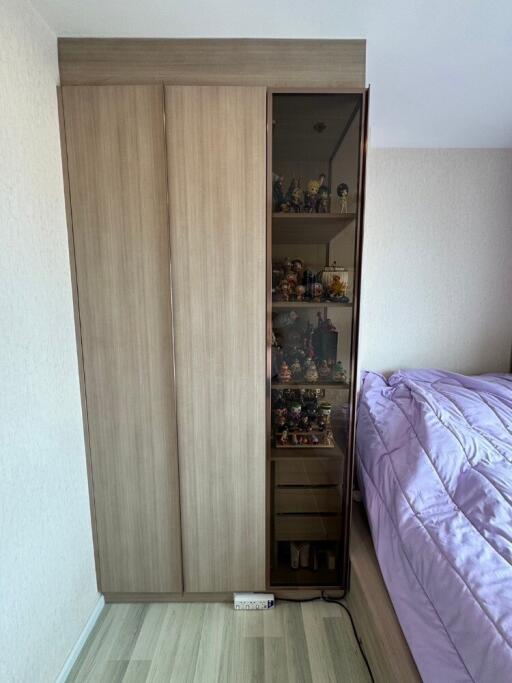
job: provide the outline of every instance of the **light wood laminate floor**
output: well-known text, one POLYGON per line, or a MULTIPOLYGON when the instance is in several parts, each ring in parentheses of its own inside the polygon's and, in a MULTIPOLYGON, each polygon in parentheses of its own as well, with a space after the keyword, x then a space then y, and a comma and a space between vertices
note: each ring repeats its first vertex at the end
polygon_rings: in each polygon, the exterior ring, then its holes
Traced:
POLYGON ((250 683, 366 683, 370 680, 351 628, 348 616, 337 605, 319 602, 301 604, 281 603, 274 609, 267 612, 235 612, 229 603, 209 603, 119 604, 106 606, 68 678, 68 682, 117 683, 250 683))

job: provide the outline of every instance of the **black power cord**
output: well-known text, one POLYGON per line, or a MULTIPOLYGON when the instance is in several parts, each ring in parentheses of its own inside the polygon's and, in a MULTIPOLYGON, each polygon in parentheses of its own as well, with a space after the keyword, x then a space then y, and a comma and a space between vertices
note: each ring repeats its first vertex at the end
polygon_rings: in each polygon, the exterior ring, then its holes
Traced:
POLYGON ((359 650, 367 668, 372 683, 376 683, 367 657, 362 647, 361 641, 358 635, 352 615, 346 604, 342 601, 346 593, 344 592, 340 599, 333 598, 325 594, 325 592, 321 590, 321 595, 316 597, 300 599, 286 598, 276 598, 276 601, 301 603, 306 602, 311 602, 321 600, 328 603, 336 604, 344 610, 349 617, 354 636, 358 646, 359 650))

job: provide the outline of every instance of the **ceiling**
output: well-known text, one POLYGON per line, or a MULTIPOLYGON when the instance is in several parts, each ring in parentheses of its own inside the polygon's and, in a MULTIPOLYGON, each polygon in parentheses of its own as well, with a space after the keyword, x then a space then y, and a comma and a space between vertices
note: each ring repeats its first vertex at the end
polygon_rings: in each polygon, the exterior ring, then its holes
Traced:
POLYGON ((512 147, 512 0, 324 0, 319 4, 298 0, 181 0, 32 0, 33 4, 58 36, 139 37, 367 38, 367 80, 371 87, 370 144, 374 147, 512 147))

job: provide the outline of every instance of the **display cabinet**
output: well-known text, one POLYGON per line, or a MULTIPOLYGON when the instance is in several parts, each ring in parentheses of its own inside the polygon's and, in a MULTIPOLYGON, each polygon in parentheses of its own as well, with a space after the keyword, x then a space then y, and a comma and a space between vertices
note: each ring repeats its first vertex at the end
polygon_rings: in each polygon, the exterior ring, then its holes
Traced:
POLYGON ((365 91, 308 91, 271 91, 268 95, 268 203, 267 390, 268 584, 270 588, 347 588, 348 575, 348 545, 353 464, 353 435, 357 354, 358 308, 364 186, 365 131, 367 97, 365 91))

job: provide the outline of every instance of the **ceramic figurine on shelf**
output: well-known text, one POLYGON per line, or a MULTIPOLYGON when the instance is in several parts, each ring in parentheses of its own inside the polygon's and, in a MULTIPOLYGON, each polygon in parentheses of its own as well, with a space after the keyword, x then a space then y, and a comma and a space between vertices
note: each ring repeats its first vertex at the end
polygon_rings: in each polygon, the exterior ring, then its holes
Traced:
POLYGON ((326 360, 323 360, 320 364, 318 368, 318 374, 320 378, 324 380, 329 379, 330 379, 331 374, 331 370, 326 360))
POLYGON ((333 381, 345 383, 347 378, 345 370, 341 361, 337 361, 334 367, 333 372, 333 381))
POLYGON ((292 379, 292 374, 290 369, 285 361, 283 361, 281 365, 281 367, 279 371, 278 376, 280 383, 290 383, 292 379))
POLYGON ((350 301, 346 295, 347 287, 347 282, 341 280, 340 275, 333 275, 331 283, 328 288, 329 299, 341 303, 347 303, 350 301))
POLYGON ((306 289, 304 285, 297 285, 295 289, 295 293, 296 301, 303 301, 305 296, 306 290, 306 289))
POLYGON ((323 293, 323 288, 322 284, 318 282, 314 282, 311 286, 311 297, 314 302, 320 302, 322 301, 323 293))
POLYGON ((340 183, 337 187, 338 202, 339 208, 339 213, 343 214, 344 213, 348 213, 348 198, 349 188, 346 183, 340 183))
POLYGON ((273 182, 272 189, 272 197, 273 211, 278 212, 282 211, 283 206, 286 202, 284 190, 284 177, 274 173, 272 175, 273 182))
POLYGON ((315 364, 313 360, 309 360, 306 365, 304 371, 304 377, 307 383, 316 383, 318 380, 318 372, 315 364))

